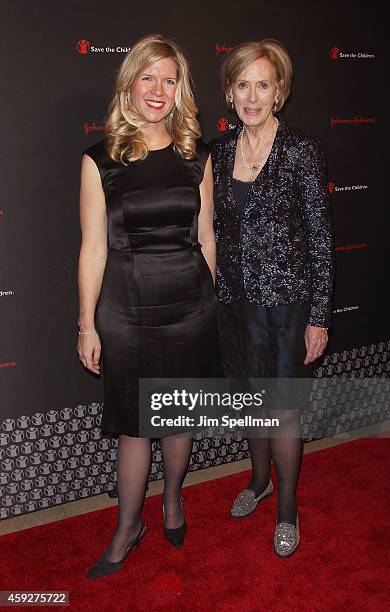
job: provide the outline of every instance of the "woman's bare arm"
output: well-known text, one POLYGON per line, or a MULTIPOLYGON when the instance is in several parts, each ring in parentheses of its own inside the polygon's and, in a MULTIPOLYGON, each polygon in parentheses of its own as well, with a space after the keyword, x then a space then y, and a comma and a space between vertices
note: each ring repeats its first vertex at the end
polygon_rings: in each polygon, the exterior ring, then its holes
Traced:
MULTIPOLYGON (((104 192, 101 183, 100 174, 94 161, 85 154, 82 159, 80 197, 80 219, 82 238, 79 260, 78 271, 79 305, 79 321, 80 331, 89 331, 95 328, 94 320, 96 306, 100 291, 107 257, 107 219, 104 192)), ((78 349, 80 359, 85 367, 96 373, 100 372, 99 362, 101 347, 97 334, 79 336, 78 349)))
POLYGON ((209 267, 215 283, 216 267, 216 252, 215 235, 213 225, 214 208, 213 193, 213 178, 211 158, 210 154, 206 165, 203 180, 200 185, 201 205, 198 221, 198 237, 199 241, 202 246, 202 252, 209 267))

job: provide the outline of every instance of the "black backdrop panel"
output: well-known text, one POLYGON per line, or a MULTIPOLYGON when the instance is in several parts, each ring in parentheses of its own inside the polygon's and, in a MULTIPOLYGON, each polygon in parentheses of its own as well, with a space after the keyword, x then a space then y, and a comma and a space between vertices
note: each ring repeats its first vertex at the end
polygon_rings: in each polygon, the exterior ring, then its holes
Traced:
MULTIPOLYGON (((284 42, 292 55, 295 72, 292 97, 284 113, 288 121, 308 133, 320 136, 328 155, 329 181, 335 225, 337 274, 334 324, 327 357, 335 363, 344 351, 351 355, 359 347, 386 355, 385 344, 390 335, 384 271, 388 230, 383 138, 385 94, 382 87, 385 72, 384 31, 375 2, 366 7, 344 2, 280 1, 268 2, 245 0, 194 4, 185 1, 110 4, 88 0, 57 3, 45 0, 34 3, 7 0, 2 2, 1 28, 2 90, 1 102, 3 122, 0 185, 0 318, 1 326, 0 353, 1 417, 4 432, 7 428, 6 420, 63 410, 66 406, 91 405, 95 417, 102 399, 102 381, 84 371, 76 354, 78 304, 76 277, 80 240, 78 198, 81 151, 102 137, 101 128, 113 90, 115 75, 127 49, 143 34, 157 32, 174 38, 188 52, 205 141, 221 134, 236 119, 226 111, 220 90, 218 72, 222 59, 230 47, 244 40, 274 37, 284 42)), ((318 363, 317 376, 334 374, 326 364, 318 363)), ((360 425, 357 417, 349 426, 360 425)))
POLYGON ((236 120, 226 114, 218 83, 218 68, 227 49, 242 40, 273 36, 285 42, 293 57, 295 69, 293 95, 285 113, 290 122, 322 138, 328 154, 330 182, 334 184, 333 198, 337 253, 337 277, 335 327, 330 348, 338 349, 387 338, 384 290, 385 223, 384 178, 381 167, 380 119, 384 97, 378 90, 382 60, 380 23, 364 14, 364 29, 360 12, 333 2, 322 5, 308 2, 246 3, 240 4, 240 16, 235 17, 235 3, 227 2, 196 10, 193 4, 171 3, 168 9, 157 3, 136 9, 122 6, 112 9, 92 2, 72 2, 61 5, 41 1, 36 7, 22 2, 5 2, 2 32, 5 93, 1 100, 6 121, 3 132, 4 153, 1 184, 2 282, 0 304, 3 327, 0 361, 18 363, 1 373, 7 399, 3 414, 17 414, 21 408, 46 410, 59 402, 65 404, 92 397, 101 398, 101 383, 80 368, 75 351, 77 310, 76 271, 80 235, 78 225, 78 182, 81 150, 97 139, 112 91, 116 70, 131 43, 146 32, 158 31, 175 38, 186 50, 190 58, 205 140, 218 135, 218 119, 236 120), (89 41, 89 53, 79 54, 76 43, 81 40, 89 41), (374 119, 374 123, 334 123, 334 120, 374 119), (361 53, 373 57, 342 57, 352 53, 361 53), (339 49, 335 60, 330 56, 333 47, 339 49))

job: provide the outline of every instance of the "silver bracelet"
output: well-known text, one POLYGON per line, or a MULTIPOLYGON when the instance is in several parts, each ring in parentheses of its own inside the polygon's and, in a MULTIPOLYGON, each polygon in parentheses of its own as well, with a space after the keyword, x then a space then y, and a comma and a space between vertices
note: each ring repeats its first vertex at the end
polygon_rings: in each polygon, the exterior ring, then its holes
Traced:
POLYGON ((97 331, 96 330, 93 330, 89 331, 83 331, 85 332, 79 331, 78 334, 81 335, 87 335, 97 333, 97 331))

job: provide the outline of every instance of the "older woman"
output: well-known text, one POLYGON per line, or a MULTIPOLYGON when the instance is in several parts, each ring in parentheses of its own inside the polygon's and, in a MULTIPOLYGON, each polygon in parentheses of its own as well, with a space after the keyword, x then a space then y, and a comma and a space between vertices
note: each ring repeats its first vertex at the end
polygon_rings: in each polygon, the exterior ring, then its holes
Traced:
MULTIPOLYGON (((104 382, 104 407, 101 424, 102 431, 118 438, 118 491, 119 503, 118 524, 110 545, 86 575, 90 578, 97 578, 119 570, 131 549, 140 542, 146 531, 141 515, 151 460, 151 440, 140 435, 141 414, 138 405, 138 378, 200 377, 218 375, 217 322, 213 277, 215 273, 215 239, 213 227, 212 171, 209 150, 200 137, 187 60, 174 42, 152 34, 137 42, 125 58, 119 70, 115 95, 110 105, 105 138, 85 151, 82 162, 81 189, 81 213, 82 241, 79 264, 80 324, 78 351, 83 365, 96 375, 102 370, 104 382)), ((173 546, 183 545, 186 529, 180 492, 192 446, 192 435, 169 436, 161 440, 164 466, 164 535, 173 546)))
MULTIPOLYGON (((306 378, 311 376, 311 365, 324 351, 328 338, 327 330, 331 321, 333 274, 333 257, 331 219, 326 184, 326 168, 323 153, 317 139, 307 136, 276 116, 289 96, 293 67, 286 49, 277 41, 268 39, 240 44, 226 58, 222 67, 222 86, 229 109, 237 113, 239 121, 237 127, 213 143, 215 221, 217 244, 217 277, 216 284, 225 372, 230 377, 306 378)), ((253 512, 260 501, 272 494, 271 459, 276 469, 278 488, 278 505, 273 549, 279 556, 286 557, 296 550, 299 540, 299 527, 296 492, 303 447, 299 429, 300 415, 296 398, 291 397, 290 405, 273 406, 265 399, 263 411, 279 420, 278 432, 270 437, 257 432, 248 438, 252 465, 252 477, 247 487, 238 495, 231 510, 232 516, 241 518, 253 512)))

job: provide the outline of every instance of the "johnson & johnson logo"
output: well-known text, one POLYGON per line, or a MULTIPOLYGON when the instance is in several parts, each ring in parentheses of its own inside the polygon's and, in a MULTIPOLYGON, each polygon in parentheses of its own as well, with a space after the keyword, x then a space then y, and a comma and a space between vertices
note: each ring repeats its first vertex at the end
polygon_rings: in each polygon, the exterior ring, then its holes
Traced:
POLYGON ((375 59, 375 53, 359 52, 342 52, 337 46, 333 46, 329 52, 330 57, 334 60, 343 59, 375 59))
POLYGON ((342 245, 335 248, 336 253, 337 252, 346 252, 354 250, 367 248, 368 244, 366 243, 351 243, 353 244, 342 245))
POLYGON ((225 43, 222 44, 218 43, 215 46, 215 51, 217 56, 218 56, 224 53, 228 53, 232 51, 233 49, 233 47, 228 45, 225 43))
POLYGON ((15 361, 12 361, 8 362, 0 362, 0 368, 16 367, 16 363, 15 361))
POLYGON ((106 129, 105 128, 104 124, 96 124, 95 122, 91 124, 86 122, 83 125, 83 127, 84 135, 87 136, 93 132, 102 132, 106 129))
POLYGON ((367 117, 357 116, 350 118, 342 118, 338 117, 330 117, 330 123, 332 128, 337 125, 351 125, 356 126, 360 125, 375 124, 375 117, 367 117))

